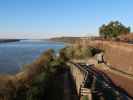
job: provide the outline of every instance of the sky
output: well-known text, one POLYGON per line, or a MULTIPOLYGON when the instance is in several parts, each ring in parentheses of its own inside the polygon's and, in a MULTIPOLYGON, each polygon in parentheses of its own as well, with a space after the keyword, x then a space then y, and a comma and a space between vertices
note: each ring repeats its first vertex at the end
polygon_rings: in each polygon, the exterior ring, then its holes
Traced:
POLYGON ((0 38, 47 38, 59 36, 93 36, 98 35, 98 29, 101 25, 110 22, 112 19, 113 21, 117 20, 123 23, 123 24, 131 27, 131 30, 133 30, 133 0, 0 0, 0 38))

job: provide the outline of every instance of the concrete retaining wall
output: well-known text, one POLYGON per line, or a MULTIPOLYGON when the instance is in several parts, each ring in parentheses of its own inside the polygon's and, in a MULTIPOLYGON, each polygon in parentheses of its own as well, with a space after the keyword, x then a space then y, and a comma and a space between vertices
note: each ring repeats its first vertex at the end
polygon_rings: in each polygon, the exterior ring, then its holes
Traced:
POLYGON ((79 95, 80 89, 80 85, 81 87, 83 80, 84 82, 84 77, 85 75, 82 71, 73 64, 69 63, 66 64, 70 67, 70 70, 73 78, 76 85, 77 92, 79 95))
POLYGON ((133 74, 133 44, 131 45, 132 44, 122 43, 113 42, 105 41, 89 41, 86 43, 90 46, 99 48, 104 50, 105 52, 105 58, 108 63, 113 67, 124 72, 131 74, 133 74))

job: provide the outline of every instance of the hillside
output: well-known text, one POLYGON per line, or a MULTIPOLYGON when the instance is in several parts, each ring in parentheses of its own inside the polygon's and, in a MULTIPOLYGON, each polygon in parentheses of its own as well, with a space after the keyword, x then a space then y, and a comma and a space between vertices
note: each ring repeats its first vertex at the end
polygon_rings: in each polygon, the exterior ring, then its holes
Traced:
POLYGON ((75 43, 76 41, 80 39, 80 37, 57 37, 49 39, 51 41, 61 42, 70 43, 75 43))

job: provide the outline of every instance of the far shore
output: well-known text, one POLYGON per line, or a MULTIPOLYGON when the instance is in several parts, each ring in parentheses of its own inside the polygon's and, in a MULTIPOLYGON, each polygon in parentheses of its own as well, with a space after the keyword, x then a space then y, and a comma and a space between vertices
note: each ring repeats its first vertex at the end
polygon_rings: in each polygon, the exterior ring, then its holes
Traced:
POLYGON ((20 39, 0 39, 0 43, 2 43, 13 42, 20 41, 20 39))

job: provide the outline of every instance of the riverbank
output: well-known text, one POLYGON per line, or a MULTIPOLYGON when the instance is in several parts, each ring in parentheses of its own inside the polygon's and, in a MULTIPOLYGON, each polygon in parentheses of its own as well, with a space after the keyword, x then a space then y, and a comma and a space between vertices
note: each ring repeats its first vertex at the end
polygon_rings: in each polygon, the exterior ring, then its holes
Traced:
POLYGON ((52 99, 60 100, 64 100, 65 93, 64 88, 66 87, 64 84, 64 82, 68 81, 68 78, 65 78, 65 73, 66 73, 68 69, 64 61, 64 60, 59 57, 57 57, 52 49, 49 49, 49 50, 41 54, 33 63, 28 65, 20 72, 15 75, 4 75, 0 76, 0 82, 1 80, 0 87, 0 100, 45 100, 54 100, 52 99))
POLYGON ((54 99, 59 100, 65 100, 64 98, 68 99, 73 100, 76 98, 79 99, 79 97, 77 95, 77 88, 74 86, 75 82, 76 81, 71 78, 73 77, 66 72, 70 69, 69 68, 65 63, 71 59, 87 59, 92 57, 97 52, 95 49, 80 45, 71 45, 73 46, 68 46, 64 48, 59 51, 59 55, 55 55, 57 54, 51 49, 48 50, 40 55, 32 64, 27 64, 29 65, 25 66, 23 70, 15 75, 10 75, 5 78, 4 77, 0 77, 2 81, 0 84, 0 100, 4 100, 5 97, 6 99, 7 100, 52 100, 54 99), (74 82, 70 82, 71 79, 71 81, 73 80, 74 82), (74 99, 69 99, 72 98, 74 99))
MULTIPOLYGON (((21 96, 21 93, 26 93, 24 92, 25 88, 26 90, 30 88, 31 85, 34 78, 38 75, 44 71, 42 70, 44 65, 46 64, 47 65, 52 58, 52 56, 50 52, 45 52, 47 53, 42 54, 36 61, 31 64, 27 66, 27 68, 20 72, 15 75, 2 75, 0 78, 1 83, 0 84, 0 100, 19 100, 21 99, 15 99, 19 97, 21 98, 22 97, 24 96, 21 96), (20 96, 19 95, 20 93, 20 96)), ((22 100, 26 100, 24 99, 23 99, 22 100)))

